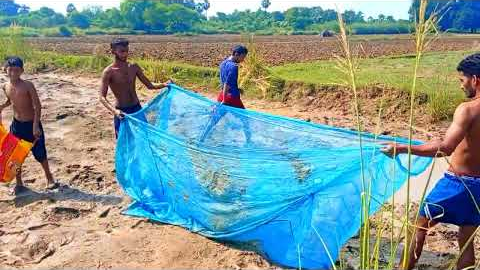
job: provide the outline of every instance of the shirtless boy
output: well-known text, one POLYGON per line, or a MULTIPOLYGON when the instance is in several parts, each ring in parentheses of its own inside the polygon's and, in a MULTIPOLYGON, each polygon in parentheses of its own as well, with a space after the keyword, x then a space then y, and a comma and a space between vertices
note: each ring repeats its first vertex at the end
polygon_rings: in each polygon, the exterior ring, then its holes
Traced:
POLYGON ((122 38, 115 38, 111 44, 111 51, 114 56, 114 62, 104 70, 101 83, 100 92, 100 101, 114 116, 115 135, 118 136, 119 129, 121 120, 125 114, 132 114, 141 110, 142 108, 136 92, 136 81, 137 77, 149 90, 166 88, 170 82, 158 84, 153 84, 144 74, 140 66, 136 64, 128 62, 129 46, 129 41, 122 38), (112 90, 116 100, 115 106, 110 103, 107 99, 108 88, 112 90))
MULTIPOLYGON (((23 73, 23 61, 18 57, 9 57, 6 62, 5 67, 10 82, 3 86, 3 90, 7 98, 6 102, 0 106, 0 112, 11 105, 13 105, 14 118, 10 128, 11 133, 18 138, 34 143, 32 150, 34 157, 41 165, 45 173, 47 181, 46 190, 52 190, 58 188, 59 184, 54 181, 52 174, 50 170, 47 155, 44 132, 41 122, 41 104, 35 86, 30 82, 22 79, 21 76, 23 73)), ((12 192, 16 195, 26 190, 22 178, 22 171, 19 167, 16 178, 16 185, 12 192)))

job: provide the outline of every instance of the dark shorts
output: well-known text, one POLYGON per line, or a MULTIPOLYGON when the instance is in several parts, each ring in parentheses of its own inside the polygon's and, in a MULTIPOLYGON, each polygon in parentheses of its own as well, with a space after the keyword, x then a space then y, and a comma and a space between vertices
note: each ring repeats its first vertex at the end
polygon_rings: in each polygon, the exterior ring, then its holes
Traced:
POLYGON ((420 215, 436 222, 445 223, 461 226, 480 226, 480 212, 476 205, 480 206, 480 178, 464 176, 460 177, 448 172, 444 176, 436 185, 427 197, 420 211, 420 215))
MULTIPOLYGON (((132 114, 137 112, 141 110, 142 108, 143 107, 139 104, 133 106, 121 108, 122 107, 115 107, 119 110, 126 114, 132 114)), ((114 119, 115 135, 117 139, 121 120, 117 117, 115 115, 114 119)), ((145 120, 146 122, 146 117, 145 120)))
POLYGON ((240 97, 241 96, 235 96, 230 94, 226 94, 225 96, 225 100, 224 101, 223 91, 221 91, 218 96, 217 99, 218 102, 222 102, 226 105, 237 108, 244 109, 245 109, 245 107, 240 97))
MULTIPOLYGON (((22 122, 14 119, 10 127, 11 133, 18 138, 30 142, 34 142, 35 138, 33 132, 33 121, 26 122, 22 122)), ((37 140, 32 148, 32 152, 35 159, 39 162, 44 162, 47 158, 47 153, 45 143, 45 139, 43 127, 40 122, 40 129, 42 134, 38 140, 37 140)))

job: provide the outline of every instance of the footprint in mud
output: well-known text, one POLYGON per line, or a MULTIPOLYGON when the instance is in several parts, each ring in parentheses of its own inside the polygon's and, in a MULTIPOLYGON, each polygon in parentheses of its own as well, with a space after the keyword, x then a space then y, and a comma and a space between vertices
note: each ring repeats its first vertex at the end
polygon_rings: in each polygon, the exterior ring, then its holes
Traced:
POLYGON ((55 118, 57 120, 61 120, 65 119, 70 115, 67 113, 59 113, 61 114, 57 114, 55 118))
POLYGON ((105 180, 105 176, 101 173, 94 169, 93 166, 67 165, 67 174, 73 174, 69 182, 69 184, 76 187, 80 187, 85 188, 89 190, 102 190, 107 187, 105 180))
POLYGON ((67 221, 79 218, 86 215, 91 211, 87 210, 86 210, 68 207, 54 207, 52 208, 47 210, 43 212, 42 216, 43 220, 51 222, 54 222, 67 221))
POLYGON ((85 114, 83 112, 75 111, 68 110, 63 107, 59 108, 62 112, 58 112, 52 115, 52 119, 53 117, 55 122, 60 121, 62 125, 63 124, 71 124, 81 120, 81 119, 85 118, 85 114), (70 121, 66 122, 67 117, 68 118, 74 118, 72 119, 67 119, 70 121))

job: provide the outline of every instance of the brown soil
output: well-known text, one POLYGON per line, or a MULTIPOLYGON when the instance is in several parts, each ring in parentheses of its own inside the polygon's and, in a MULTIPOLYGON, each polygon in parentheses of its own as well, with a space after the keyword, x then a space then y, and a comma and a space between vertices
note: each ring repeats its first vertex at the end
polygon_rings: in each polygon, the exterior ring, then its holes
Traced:
MULTIPOLYGON (((149 58, 172 61, 179 61, 204 66, 217 66, 230 52, 231 47, 235 44, 244 41, 240 35, 219 35, 186 37, 164 36, 147 36, 129 36, 132 51, 134 55, 144 58, 149 58)), ((317 60, 333 59, 334 55, 341 53, 337 38, 323 38, 319 36, 257 36, 255 40, 260 54, 265 60, 267 64, 274 66, 289 63, 305 62, 317 60)), ((90 54, 107 53, 112 36, 85 36, 87 37, 63 38, 35 38, 28 40, 42 50, 59 52, 71 54, 90 54)), ((414 41, 407 35, 399 35, 394 38, 383 39, 368 37, 355 37, 353 47, 363 46, 363 48, 359 54, 360 57, 372 57, 410 54, 415 52, 414 41)), ((478 49, 480 45, 478 36, 447 36, 440 39, 429 48, 430 51, 447 51, 470 50, 478 49)))

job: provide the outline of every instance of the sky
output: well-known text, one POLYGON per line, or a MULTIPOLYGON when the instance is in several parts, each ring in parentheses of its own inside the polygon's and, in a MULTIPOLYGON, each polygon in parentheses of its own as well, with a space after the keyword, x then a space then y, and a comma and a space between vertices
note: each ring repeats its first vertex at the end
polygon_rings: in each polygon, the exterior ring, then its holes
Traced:
MULTIPOLYGON (((273 3, 269 9, 271 11, 283 11, 294 6, 301 6, 305 7, 320 6, 325 9, 330 8, 335 9, 336 5, 342 10, 348 9, 352 9, 356 11, 362 11, 365 15, 365 19, 369 16, 376 17, 380 14, 391 15, 398 19, 408 19, 408 10, 412 0, 338 0, 334 1, 328 0, 269 0, 273 3)), ((74 3, 77 9, 91 5, 100 5, 106 8, 115 7, 119 6, 120 0, 47 0, 43 1, 23 0, 16 0, 15 2, 28 5, 34 10, 43 6, 47 6, 52 8, 59 12, 65 13, 66 7, 69 3, 74 3)), ((261 0, 210 0, 211 6, 208 16, 221 12, 229 13, 236 9, 241 10, 249 9, 256 10, 260 5, 261 0)))

